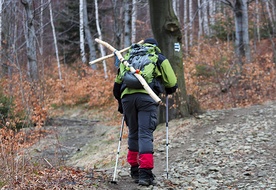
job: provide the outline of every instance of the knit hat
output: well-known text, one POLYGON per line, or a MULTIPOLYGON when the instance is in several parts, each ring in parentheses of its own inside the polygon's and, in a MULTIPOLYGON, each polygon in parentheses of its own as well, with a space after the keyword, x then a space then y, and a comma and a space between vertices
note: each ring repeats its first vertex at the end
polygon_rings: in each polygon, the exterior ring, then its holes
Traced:
POLYGON ((157 41, 153 38, 148 38, 144 40, 144 43, 147 43, 152 44, 158 46, 158 45, 157 41))

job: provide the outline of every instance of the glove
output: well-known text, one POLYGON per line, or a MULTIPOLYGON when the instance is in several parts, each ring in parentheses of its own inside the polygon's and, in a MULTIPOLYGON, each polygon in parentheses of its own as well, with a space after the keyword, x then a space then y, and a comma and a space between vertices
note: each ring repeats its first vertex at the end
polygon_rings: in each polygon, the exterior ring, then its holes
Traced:
POLYGON ((177 84, 173 87, 167 88, 165 88, 166 95, 167 94, 171 94, 175 92, 178 87, 177 84))
POLYGON ((123 107, 121 101, 122 100, 118 100, 118 110, 122 115, 123 113, 123 107))

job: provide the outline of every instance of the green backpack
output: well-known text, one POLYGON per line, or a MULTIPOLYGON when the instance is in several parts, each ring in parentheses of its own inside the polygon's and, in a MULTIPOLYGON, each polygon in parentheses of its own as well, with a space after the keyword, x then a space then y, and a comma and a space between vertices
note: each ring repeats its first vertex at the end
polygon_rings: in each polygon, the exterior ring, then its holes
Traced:
MULTIPOLYGON (((139 73, 145 80, 148 84, 151 84, 158 75, 161 75, 159 70, 155 68, 157 68, 158 55, 156 52, 156 46, 152 45, 149 45, 133 44, 128 52, 125 57, 124 57, 133 68, 136 69, 136 73, 139 73)), ((127 87, 135 89, 139 89, 143 88, 142 84, 140 82, 136 77, 129 69, 129 67, 125 67, 125 70, 122 79, 123 79, 123 83, 127 87)))

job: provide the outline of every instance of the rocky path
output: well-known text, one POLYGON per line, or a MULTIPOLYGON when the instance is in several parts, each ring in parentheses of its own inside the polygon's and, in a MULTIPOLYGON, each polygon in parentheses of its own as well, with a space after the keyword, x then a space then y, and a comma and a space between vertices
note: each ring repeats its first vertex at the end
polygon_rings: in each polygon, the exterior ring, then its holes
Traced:
POLYGON ((129 176, 127 176, 127 170, 123 169, 117 186, 108 185, 109 189, 169 189, 190 190, 194 189, 207 190, 223 189, 268 190, 276 189, 276 102, 246 108, 242 108, 207 112, 196 119, 191 119, 169 123, 170 130, 169 163, 169 177, 167 180, 165 168, 166 163, 165 158, 165 145, 164 135, 159 135, 164 132, 164 125, 157 133, 156 141, 162 143, 157 143, 155 157, 156 157, 155 172, 158 184, 154 187, 144 188, 135 185, 129 181, 129 176))
POLYGON ((121 164, 125 157, 127 147, 125 138, 121 144, 120 161, 118 167, 117 184, 109 183, 113 178, 114 166, 118 141, 119 128, 111 128, 107 126, 100 126, 93 123, 83 124, 83 122, 73 124, 71 121, 62 127, 55 127, 56 133, 48 136, 37 144, 34 149, 38 158, 42 158, 47 159, 50 163, 55 164, 55 160, 64 159, 65 162, 75 157, 77 161, 71 161, 69 165, 84 168, 91 168, 95 172, 105 177, 95 179, 89 175, 86 181, 87 187, 83 184, 76 184, 70 187, 72 189, 106 189, 123 190, 148 189, 161 190, 161 189, 190 190, 276 190, 276 102, 269 102, 262 105, 258 105, 246 108, 240 108, 225 110, 209 111, 194 118, 175 120, 169 121, 169 163, 168 180, 166 174, 166 129, 165 124, 159 125, 155 133, 155 165, 154 172, 156 176, 157 186, 141 187, 131 181, 127 164, 121 164), (107 162, 108 159, 111 163, 109 166, 95 169, 95 163, 107 162))
MULTIPOLYGON (((186 149, 182 149, 180 145, 182 138, 175 139, 172 143, 172 147, 176 147, 177 153, 175 157, 175 161, 171 166, 171 181, 175 189, 276 189, 276 140, 275 136, 276 130, 276 104, 265 107, 261 106, 256 106, 245 109, 234 109, 222 112, 221 111, 211 112, 199 117, 205 121, 194 131, 195 135, 189 134, 182 134, 188 138, 184 143, 189 145, 186 149)), ((161 183, 160 187, 166 187, 166 185, 161 183)))

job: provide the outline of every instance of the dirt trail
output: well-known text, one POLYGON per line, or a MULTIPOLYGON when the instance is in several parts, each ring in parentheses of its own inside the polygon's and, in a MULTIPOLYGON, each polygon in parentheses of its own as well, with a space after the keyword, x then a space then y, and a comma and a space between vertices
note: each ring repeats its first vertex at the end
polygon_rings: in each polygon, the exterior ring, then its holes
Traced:
MULTIPOLYGON (((55 129, 55 133, 43 139, 31 149, 28 151, 38 159, 46 159, 53 164, 57 164, 62 161, 65 164, 87 170, 92 169, 97 172, 101 173, 108 177, 101 180, 97 180, 95 189, 116 189, 120 190, 143 189, 276 189, 276 150, 275 146, 276 142, 276 102, 269 102, 265 104, 253 106, 246 108, 238 108, 226 110, 212 111, 207 112, 194 118, 174 120, 169 122, 169 137, 170 141, 169 150, 169 179, 166 179, 166 165, 165 136, 166 130, 164 124, 159 125, 155 133, 155 167, 154 171, 158 184, 147 188, 141 187, 131 181, 129 174, 129 169, 125 159, 127 146, 126 138, 122 139, 116 186, 108 182, 113 179, 113 174, 119 135, 120 126, 111 127, 109 126, 103 126, 98 123, 91 121, 73 123, 73 122, 66 123, 66 126, 49 126, 48 129, 55 129)), ((75 189, 79 189, 77 185, 75 189)))

